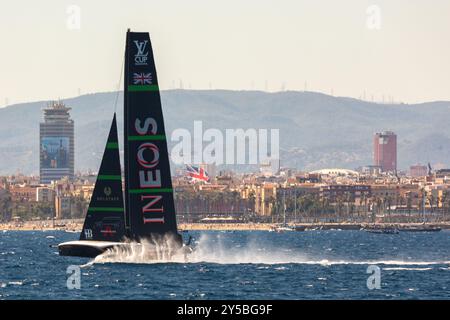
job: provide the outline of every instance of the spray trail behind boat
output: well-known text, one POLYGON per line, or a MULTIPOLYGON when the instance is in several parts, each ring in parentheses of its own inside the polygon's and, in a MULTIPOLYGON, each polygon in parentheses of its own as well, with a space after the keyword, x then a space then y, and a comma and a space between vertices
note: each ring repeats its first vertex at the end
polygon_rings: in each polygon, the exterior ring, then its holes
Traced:
POLYGON ((203 263, 226 264, 261 264, 265 265, 288 264, 303 264, 328 266, 337 265, 370 265, 374 264, 400 266, 418 266, 449 265, 450 261, 445 260, 437 261, 423 261, 392 259, 364 260, 357 260, 330 258, 319 255, 306 254, 300 249, 284 248, 262 245, 257 238, 251 239, 244 245, 230 245, 230 243, 225 243, 220 236, 213 236, 206 234, 202 234, 196 244, 193 252, 186 256, 182 254, 175 254, 170 257, 163 254, 166 250, 166 248, 171 246, 170 239, 166 238, 163 243, 157 243, 150 241, 144 241, 140 243, 131 243, 130 250, 123 250, 120 248, 114 248, 95 258, 91 263, 129 263, 144 264, 167 263, 203 263), (159 252, 157 256, 149 256, 148 252, 155 249, 159 252))

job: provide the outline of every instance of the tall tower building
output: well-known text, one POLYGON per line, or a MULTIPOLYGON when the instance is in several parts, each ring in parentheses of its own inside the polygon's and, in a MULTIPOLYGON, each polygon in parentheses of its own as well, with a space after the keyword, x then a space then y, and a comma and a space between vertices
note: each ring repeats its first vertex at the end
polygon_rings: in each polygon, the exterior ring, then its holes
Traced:
POLYGON ((72 109, 67 107, 61 102, 51 102, 47 107, 43 109, 44 113, 44 122, 40 122, 40 183, 49 184, 53 180, 58 180, 64 177, 67 177, 72 180, 74 176, 74 122, 70 117, 69 111, 72 109))
POLYGON ((393 172, 397 170, 397 138, 396 134, 390 131, 386 131, 374 134, 374 165, 381 167, 382 171, 386 172, 391 171, 393 172))

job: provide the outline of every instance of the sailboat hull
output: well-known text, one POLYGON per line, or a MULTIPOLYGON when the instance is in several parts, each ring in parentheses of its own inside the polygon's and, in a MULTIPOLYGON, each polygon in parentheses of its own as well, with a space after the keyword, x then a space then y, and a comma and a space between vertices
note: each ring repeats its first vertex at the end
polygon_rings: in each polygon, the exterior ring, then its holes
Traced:
POLYGON ((120 247, 125 245, 125 243, 118 242, 100 241, 81 240, 79 241, 71 241, 62 243, 58 245, 59 255, 64 256, 72 256, 93 258, 103 253, 109 249, 116 247, 120 247))
POLYGON ((152 260, 170 259, 173 255, 183 255, 186 261, 187 256, 194 251, 190 245, 183 245, 180 247, 173 248, 168 247, 156 249, 156 247, 149 247, 145 245, 140 248, 141 244, 137 243, 117 242, 81 240, 79 241, 71 241, 62 243, 58 245, 59 256, 70 256, 94 258, 110 249, 114 250, 123 254, 132 254, 133 252, 145 250, 144 255, 147 259, 152 260))

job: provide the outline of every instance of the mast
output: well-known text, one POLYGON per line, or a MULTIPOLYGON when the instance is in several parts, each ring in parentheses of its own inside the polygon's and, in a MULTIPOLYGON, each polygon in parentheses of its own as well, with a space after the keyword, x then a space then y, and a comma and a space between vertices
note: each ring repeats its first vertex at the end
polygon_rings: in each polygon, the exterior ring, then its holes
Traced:
POLYGON ((126 45, 124 93, 124 134, 125 156, 125 201, 127 228, 130 238, 137 239, 159 235, 174 234, 178 237, 176 219, 168 152, 159 88, 151 42, 148 33, 132 32, 128 31, 126 45))
POLYGON ((294 223, 297 224, 297 188, 295 188, 294 191, 294 223))
POLYGON ((285 194, 285 189, 283 189, 283 226, 286 226, 286 209, 285 194))
POLYGON ((425 221, 425 214, 426 198, 426 193, 425 188, 423 188, 422 197, 422 222, 424 225, 425 221))
POLYGON ((124 71, 124 139, 123 143, 124 147, 124 176, 125 184, 124 182, 125 190, 124 194, 125 214, 125 224, 126 234, 128 238, 131 238, 130 213, 128 192, 129 186, 129 181, 128 177, 129 173, 129 147, 127 142, 128 138, 128 121, 129 117, 128 112, 128 92, 129 72, 129 54, 128 56, 129 48, 129 39, 130 29, 127 28, 125 54, 124 71))

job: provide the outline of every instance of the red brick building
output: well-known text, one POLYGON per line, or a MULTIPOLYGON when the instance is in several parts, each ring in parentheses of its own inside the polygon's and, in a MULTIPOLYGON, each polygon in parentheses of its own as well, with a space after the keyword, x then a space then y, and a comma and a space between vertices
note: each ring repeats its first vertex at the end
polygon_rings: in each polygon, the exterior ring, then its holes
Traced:
POLYGON ((387 172, 389 171, 394 172, 397 170, 397 138, 396 134, 390 131, 385 131, 380 133, 376 133, 374 136, 374 165, 381 167, 382 171, 387 172))

